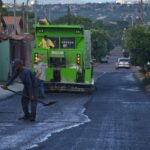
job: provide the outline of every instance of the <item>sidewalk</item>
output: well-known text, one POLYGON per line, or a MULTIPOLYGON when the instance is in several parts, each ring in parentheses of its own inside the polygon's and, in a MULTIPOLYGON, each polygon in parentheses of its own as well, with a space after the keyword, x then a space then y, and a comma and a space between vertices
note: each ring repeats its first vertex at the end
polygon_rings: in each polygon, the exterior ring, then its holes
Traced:
POLYGON ((140 67, 138 66, 132 66, 132 70, 135 74, 135 75, 142 83, 143 78, 144 80, 144 76, 140 71, 140 67))
MULTIPOLYGON (((13 94, 14 96, 14 93, 3 89, 0 87, 0 100, 5 99, 12 96, 13 94)), ((23 84, 19 83, 14 83, 14 84, 9 86, 9 88, 17 92, 22 91, 23 87, 23 84)), ((0 84, 0 86, 1 86, 1 85, 0 84)))
MULTIPOLYGON (((136 66, 137 67, 133 66, 132 65, 132 69, 137 79, 143 84, 142 82, 145 77, 144 74, 143 75, 140 71, 139 73, 140 67, 136 66)), ((150 93, 150 85, 144 85, 146 91, 150 93)))

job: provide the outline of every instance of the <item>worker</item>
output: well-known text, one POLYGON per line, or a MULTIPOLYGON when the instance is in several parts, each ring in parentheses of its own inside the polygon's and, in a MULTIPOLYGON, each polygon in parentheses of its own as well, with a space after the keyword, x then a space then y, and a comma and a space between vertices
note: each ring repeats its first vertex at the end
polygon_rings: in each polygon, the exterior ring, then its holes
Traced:
POLYGON ((47 19, 45 18, 40 18, 39 20, 39 24, 44 25, 48 25, 49 23, 47 19))
POLYGON ((43 46, 41 47, 45 49, 54 48, 55 47, 54 42, 53 44, 52 40, 49 39, 47 35, 45 35, 44 38, 43 37, 39 44, 38 46, 40 46, 38 47, 43 46))
POLYGON ((23 66, 23 64, 21 60, 17 59, 14 62, 14 69, 15 71, 12 77, 7 81, 5 85, 1 86, 2 88, 6 90, 9 89, 6 87, 13 83, 14 80, 18 77, 20 78, 24 86, 23 93, 23 95, 21 99, 22 107, 24 114, 24 116, 19 118, 19 120, 26 120, 35 121, 36 117, 36 113, 37 103, 36 98, 37 88, 36 79, 32 72, 27 68, 23 66), (29 103, 31 106, 31 114, 29 111, 29 103))
POLYGON ((45 92, 44 88, 45 74, 45 70, 47 65, 43 62, 42 63, 41 58, 38 58, 36 61, 35 66, 34 64, 35 77, 37 78, 38 84, 38 91, 39 89, 38 96, 39 98, 44 99, 45 97, 45 95, 44 90, 45 92))

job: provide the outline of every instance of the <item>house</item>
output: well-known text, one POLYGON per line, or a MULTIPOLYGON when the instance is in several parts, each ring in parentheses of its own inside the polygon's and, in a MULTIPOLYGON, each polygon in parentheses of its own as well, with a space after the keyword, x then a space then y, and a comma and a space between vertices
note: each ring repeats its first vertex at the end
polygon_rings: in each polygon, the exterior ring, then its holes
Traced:
POLYGON ((15 16, 17 17, 11 16, 2 16, 1 20, 3 28, 3 32, 6 34, 13 35, 11 34, 21 34, 22 29, 23 27, 23 23, 21 17, 22 16, 15 16), (14 24, 16 21, 16 33, 15 32, 15 28, 14 24))
POLYGON ((22 33, 22 25, 23 23, 21 17, 17 16, 16 17, 16 34, 14 31, 14 17, 12 16, 2 16, 0 26, 0 67, 1 68, 0 75, 0 80, 5 81, 12 73, 12 62, 17 58, 22 60, 24 65, 30 67, 31 65, 32 50, 34 46, 35 42, 34 36, 32 34, 28 33, 22 33))
POLYGON ((24 65, 26 66, 30 66, 31 64, 31 59, 32 55, 31 57, 33 46, 34 48, 34 41, 35 43, 34 36, 31 34, 27 33, 23 33, 23 34, 16 35, 12 35, 10 38, 10 58, 11 62, 15 60, 17 58, 22 60, 24 65))
POLYGON ((0 70, 0 81, 6 81, 8 78, 12 73, 12 62, 17 58, 22 60, 24 65, 30 67, 31 65, 32 54, 32 50, 34 46, 35 40, 34 41, 34 36, 28 33, 26 33, 18 35, 8 35, 10 36, 0 33, 0 70))

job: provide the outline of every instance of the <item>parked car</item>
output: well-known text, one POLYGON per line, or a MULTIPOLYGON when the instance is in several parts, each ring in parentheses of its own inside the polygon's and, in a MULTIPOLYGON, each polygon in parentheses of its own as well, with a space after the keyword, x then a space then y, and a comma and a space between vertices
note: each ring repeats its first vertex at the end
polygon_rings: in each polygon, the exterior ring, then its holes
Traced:
POLYGON ((101 58, 100 62, 103 63, 108 63, 108 56, 101 58))
POLYGON ((129 69, 131 67, 130 63, 130 59, 128 58, 118 58, 116 65, 116 69, 121 68, 125 68, 129 69))

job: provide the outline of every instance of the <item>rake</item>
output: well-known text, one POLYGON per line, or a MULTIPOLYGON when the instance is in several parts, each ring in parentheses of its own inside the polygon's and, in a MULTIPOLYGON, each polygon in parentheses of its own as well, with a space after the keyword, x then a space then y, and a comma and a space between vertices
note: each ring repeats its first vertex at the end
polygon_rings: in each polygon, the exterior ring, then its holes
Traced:
MULTIPOLYGON (((42 101, 38 100, 36 100, 37 102, 43 104, 43 106, 49 106, 55 104, 57 102, 54 101, 46 103, 42 101)), ((31 100, 32 99, 28 96, 21 93, 15 91, 7 88, 7 90, 12 92, 18 95, 24 96, 25 97, 31 100)))

